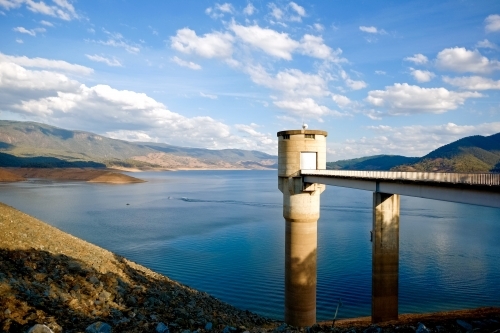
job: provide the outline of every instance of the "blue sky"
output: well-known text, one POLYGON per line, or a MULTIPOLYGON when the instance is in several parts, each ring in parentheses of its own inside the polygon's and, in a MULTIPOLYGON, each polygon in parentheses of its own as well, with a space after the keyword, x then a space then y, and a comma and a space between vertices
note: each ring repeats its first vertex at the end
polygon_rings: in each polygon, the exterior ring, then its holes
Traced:
POLYGON ((103 0, 81 1, 59 0, 0 0, 0 119, 31 120, 71 129, 89 131, 115 138, 136 141, 153 141, 192 147, 253 149, 277 154, 276 131, 299 128, 306 122, 311 129, 328 130, 328 161, 379 154, 400 154, 408 156, 421 156, 442 145, 468 135, 488 135, 500 132, 500 5, 499 1, 334 1, 157 1, 103 0))

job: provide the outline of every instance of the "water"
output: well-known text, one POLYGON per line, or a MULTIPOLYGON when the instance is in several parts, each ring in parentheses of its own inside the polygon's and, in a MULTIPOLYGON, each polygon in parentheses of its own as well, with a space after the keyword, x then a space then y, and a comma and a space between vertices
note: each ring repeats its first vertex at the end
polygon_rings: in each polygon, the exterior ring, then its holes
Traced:
MULTIPOLYGON (((281 194, 277 188, 277 171, 182 171, 133 174, 149 182, 140 184, 118 185, 37 181, 0 185, 0 200, 74 235, 117 253, 194 288, 205 291, 235 306, 278 319, 283 318, 284 230, 281 194)), ((438 311, 486 306, 500 306, 500 209, 482 207, 405 197, 401 197, 399 313, 438 311)), ((371 315, 371 251, 370 234, 372 219, 372 192, 328 186, 321 199, 321 217, 318 224, 318 320, 331 320, 340 297, 343 305, 338 312, 341 318, 371 315)))

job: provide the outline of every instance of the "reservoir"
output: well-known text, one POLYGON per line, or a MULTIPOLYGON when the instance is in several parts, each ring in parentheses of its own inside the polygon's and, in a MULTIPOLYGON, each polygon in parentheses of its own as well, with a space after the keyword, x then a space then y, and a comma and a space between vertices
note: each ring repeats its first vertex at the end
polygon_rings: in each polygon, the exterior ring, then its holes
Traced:
MULTIPOLYGON (((193 288, 206 292, 237 307, 278 319, 283 319, 285 222, 282 215, 282 195, 277 186, 277 170, 264 171, 204 171, 144 172, 131 175, 143 179, 148 183, 124 185, 94 184, 79 182, 55 182, 39 180, 0 185, 0 201, 38 218, 62 230, 126 257, 193 288)), ((500 305, 500 209, 401 196, 400 240, 399 313, 427 312, 500 305)), ((317 320, 328 320, 332 318, 340 298, 342 302, 338 317, 370 316, 371 300, 371 264, 372 192, 328 186, 321 198, 321 216, 318 222, 317 320)))

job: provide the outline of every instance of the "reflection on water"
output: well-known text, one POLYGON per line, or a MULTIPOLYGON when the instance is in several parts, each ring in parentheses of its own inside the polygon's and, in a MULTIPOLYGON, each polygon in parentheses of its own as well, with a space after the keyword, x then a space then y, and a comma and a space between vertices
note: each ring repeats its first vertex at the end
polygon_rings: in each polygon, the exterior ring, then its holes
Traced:
MULTIPOLYGON (((282 213, 281 194, 277 188, 277 171, 186 171, 182 172, 142 173, 138 176, 149 181, 145 183, 119 186, 73 182, 29 182, 0 185, 0 200, 68 232, 127 257, 192 287, 205 291, 236 306, 276 318, 283 318, 284 224, 282 213)), ((401 197, 400 249, 400 313, 455 309, 500 304, 500 241, 500 209, 479 207, 414 198, 401 197)), ((371 298, 371 251, 370 234, 372 219, 372 193, 328 186, 321 199, 321 217, 318 223, 318 320, 332 319, 340 296, 343 305, 339 310, 339 317, 365 316, 370 314, 371 298)))

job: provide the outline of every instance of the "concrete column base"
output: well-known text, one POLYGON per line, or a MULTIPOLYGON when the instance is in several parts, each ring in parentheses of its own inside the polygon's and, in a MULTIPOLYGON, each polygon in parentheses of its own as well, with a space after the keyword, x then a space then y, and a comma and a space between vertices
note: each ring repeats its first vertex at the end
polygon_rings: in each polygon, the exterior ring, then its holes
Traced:
POLYGON ((373 222, 372 255, 372 322, 374 323, 398 319, 398 289, 399 267, 399 228, 400 206, 400 196, 396 194, 389 194, 376 192, 373 196, 373 222))

